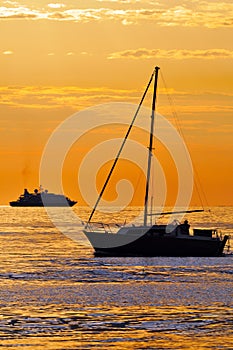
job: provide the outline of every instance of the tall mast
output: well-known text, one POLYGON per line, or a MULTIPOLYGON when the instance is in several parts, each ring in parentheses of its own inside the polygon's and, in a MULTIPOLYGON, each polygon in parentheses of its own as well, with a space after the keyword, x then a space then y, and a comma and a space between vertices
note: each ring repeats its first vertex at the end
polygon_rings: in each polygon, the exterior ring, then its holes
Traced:
POLYGON ((156 106, 157 88, 158 76, 158 72, 160 68, 156 66, 155 68, 154 87, 152 105, 151 125, 150 132, 150 138, 148 150, 148 165, 147 169, 146 188, 145 194, 144 213, 144 226, 147 226, 148 206, 149 185, 150 181, 151 164, 153 147, 153 142, 154 122, 155 112, 156 106))

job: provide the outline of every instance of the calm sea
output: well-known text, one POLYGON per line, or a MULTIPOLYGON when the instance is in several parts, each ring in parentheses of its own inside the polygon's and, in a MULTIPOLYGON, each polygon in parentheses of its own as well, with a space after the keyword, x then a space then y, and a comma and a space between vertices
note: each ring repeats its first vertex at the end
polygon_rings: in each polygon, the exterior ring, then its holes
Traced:
MULTIPOLYGON (((51 222, 43 208, 22 208, 0 207, 0 240, 1 244, 0 259, 0 348, 5 349, 26 349, 30 350, 45 349, 57 350, 62 349, 198 349, 233 349, 233 255, 215 258, 95 258, 91 247, 81 238, 78 243, 73 241, 58 231, 51 222)), ((191 217, 196 224, 201 224, 203 219, 210 225, 220 227, 223 234, 233 232, 233 207, 211 208, 215 218, 209 219, 204 214, 191 217)), ((74 229, 81 232, 81 224, 74 229)), ((75 208, 77 212, 85 209, 75 208)))

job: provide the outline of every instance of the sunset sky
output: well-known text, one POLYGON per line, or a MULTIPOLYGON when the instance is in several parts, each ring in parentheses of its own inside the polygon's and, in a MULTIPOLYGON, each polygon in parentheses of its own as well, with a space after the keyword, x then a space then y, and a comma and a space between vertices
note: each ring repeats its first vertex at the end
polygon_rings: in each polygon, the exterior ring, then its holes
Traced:
MULTIPOLYGON (((39 186, 39 166, 42 153, 49 136, 58 125, 73 113, 98 104, 109 102, 123 102, 138 103, 155 65, 159 65, 172 99, 193 162, 210 205, 233 205, 233 5, 232 0, 219 1, 175 0, 74 0, 50 3, 44 0, 25 0, 23 1, 0 1, 0 99, 0 142, 1 146, 0 181, 0 204, 7 204, 11 200, 16 199, 26 186, 31 190, 39 186)), ((159 83, 158 111, 173 122, 171 110, 162 78, 159 83)), ((73 184, 74 175, 65 180, 66 194, 73 199, 80 200, 77 183, 73 184)), ((70 162, 66 172, 73 174, 77 169, 73 169, 74 163, 70 162)), ((127 116, 126 121, 130 122, 131 116, 127 116)), ((77 153, 77 164, 81 161, 77 153)))

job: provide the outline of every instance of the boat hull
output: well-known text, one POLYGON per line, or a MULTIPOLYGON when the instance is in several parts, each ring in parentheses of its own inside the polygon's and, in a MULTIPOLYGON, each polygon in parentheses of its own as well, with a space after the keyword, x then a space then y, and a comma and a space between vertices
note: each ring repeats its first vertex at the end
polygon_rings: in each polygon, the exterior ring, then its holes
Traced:
MULTIPOLYGON (((10 202, 10 206, 15 207, 67 207, 67 204, 61 203, 46 203, 46 205, 45 205, 42 203, 20 203, 16 201, 12 201, 14 202, 10 202)), ((78 202, 68 202, 68 206, 72 207, 73 206, 78 202)))
MULTIPOLYGON (((158 256, 181 257, 189 256, 200 257, 210 257, 221 256, 228 238, 228 236, 224 236, 223 240, 216 238, 199 237, 189 236, 185 237, 169 236, 156 236, 145 234, 134 240, 122 245, 116 245, 117 234, 106 233, 88 232, 84 231, 84 232, 95 250, 95 256, 146 256, 153 257, 158 256), (107 240, 107 246, 103 246, 103 244, 98 244, 98 242, 104 241, 102 240, 107 240), (111 239, 113 243, 111 247, 111 239)), ((122 242, 121 237, 119 237, 119 243, 122 242)))

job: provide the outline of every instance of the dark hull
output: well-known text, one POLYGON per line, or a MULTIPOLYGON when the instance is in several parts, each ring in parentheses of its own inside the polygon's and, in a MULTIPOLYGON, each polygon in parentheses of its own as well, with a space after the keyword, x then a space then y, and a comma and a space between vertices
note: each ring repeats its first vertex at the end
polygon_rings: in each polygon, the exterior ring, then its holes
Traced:
MULTIPOLYGON (((40 203, 31 203, 27 202, 25 203, 14 201, 12 202, 10 202, 10 206, 15 207, 66 207, 67 205, 67 204, 61 203, 46 203, 46 205, 45 206, 42 202, 40 203)), ((67 203, 71 207, 73 206, 78 202, 72 201, 71 201, 67 203)))
MULTIPOLYGON (((94 244, 92 235, 95 235, 94 239, 96 243, 96 235, 102 235, 102 233, 98 233, 84 232, 95 250, 95 256, 146 256, 153 257, 158 256, 181 257, 191 256, 196 257, 210 257, 221 256, 228 238, 226 235, 223 240, 212 238, 211 239, 200 237, 201 238, 190 236, 185 238, 181 237, 157 236, 152 236, 145 234, 139 238, 127 244, 119 246, 110 247, 111 242, 109 241, 108 247, 99 247, 94 244)), ((103 235, 109 235, 108 233, 103 235)), ((109 239, 111 239, 111 233, 109 239)))

